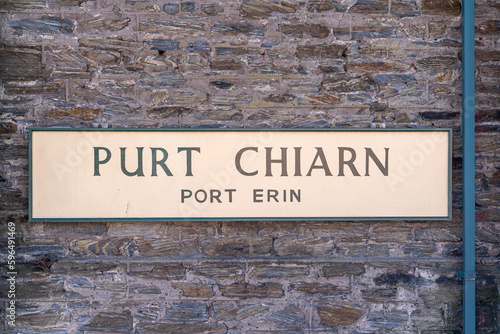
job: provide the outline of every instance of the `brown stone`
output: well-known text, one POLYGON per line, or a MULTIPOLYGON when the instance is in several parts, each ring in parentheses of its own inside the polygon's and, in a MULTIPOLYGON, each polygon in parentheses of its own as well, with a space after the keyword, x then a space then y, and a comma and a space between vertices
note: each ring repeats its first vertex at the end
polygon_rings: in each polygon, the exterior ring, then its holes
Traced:
POLYGON ((284 296, 284 291, 280 284, 276 283, 268 282, 270 283, 265 283, 254 285, 243 283, 237 283, 227 286, 221 286, 219 287, 224 297, 235 298, 280 298, 284 296))
POLYGON ((79 41, 80 47, 99 49, 105 50, 122 51, 126 51, 135 52, 140 51, 143 47, 143 43, 139 42, 125 40, 117 38, 80 38, 79 41))
POLYGON ((293 36, 294 37, 302 38, 304 33, 308 34, 312 37, 317 38, 325 38, 330 35, 330 28, 320 24, 281 24, 281 30, 284 34, 293 36))
POLYGON ((46 311, 25 312, 27 313, 17 314, 15 323, 16 327, 24 328, 39 329, 44 329, 65 328, 69 325, 70 321, 70 312, 66 310, 44 310, 46 311))
POLYGON ((245 0, 240 7, 240 11, 242 15, 252 18, 264 18, 268 17, 275 11, 281 13, 294 13, 300 8, 300 4, 298 1, 292 0, 272 1, 274 0, 245 0))
POLYGON ((366 14, 386 14, 388 11, 388 0, 357 0, 357 2, 350 8, 349 12, 355 13, 366 14))
POLYGON ((347 71, 356 72, 380 73, 381 72, 406 72, 411 69, 411 65, 403 61, 351 61, 347 63, 347 71))
POLYGON ((223 324, 210 323, 202 324, 179 324, 157 323, 141 323, 137 325, 136 332, 138 334, 190 334, 194 333, 207 334, 223 334, 227 333, 227 327, 223 324))
POLYGON ((204 34, 205 32, 204 24, 202 23, 183 21, 178 21, 168 20, 166 21, 151 19, 147 20, 141 21, 140 20, 138 30, 141 31, 153 33, 158 33, 170 35, 195 36, 204 34))
POLYGON ((365 273, 365 266, 360 263, 336 263, 334 264, 327 265, 322 268, 323 276, 327 277, 331 277, 356 275, 360 275, 365 273))
POLYGON ((394 242, 403 243, 408 242, 412 240, 412 228, 403 226, 382 226, 380 227, 376 227, 373 232, 371 239, 377 242, 394 242))
POLYGON ((213 297, 213 290, 211 285, 200 284, 184 282, 172 282, 172 287, 175 289, 179 289, 184 297, 207 298, 213 297))
POLYGON ((185 269, 182 265, 178 264, 165 265, 163 264, 151 264, 133 263, 129 263, 129 275, 134 276, 145 278, 162 279, 166 279, 170 280, 175 279, 181 279, 185 278, 185 269))
POLYGON ((321 323, 325 325, 333 326, 344 325, 351 325, 357 322, 364 312, 363 309, 353 305, 343 304, 345 305, 326 305, 318 307, 318 312, 321 319, 321 323))
POLYGON ((97 19, 91 20, 84 23, 84 28, 85 26, 92 29, 101 29, 113 31, 117 31, 122 29, 129 25, 130 20, 129 18, 123 19, 111 19, 99 18, 97 19))
POLYGON ((15 133, 16 133, 18 128, 17 124, 13 123, 4 122, 0 122, 0 134, 15 133))
POLYGON ((207 263, 201 265, 195 266, 188 268, 190 272, 196 275, 203 276, 209 278, 238 278, 243 277, 245 270, 245 266, 240 264, 211 263, 207 263))
POLYGON ((299 235, 290 235, 279 237, 274 243, 276 251, 279 256, 320 256, 329 254, 332 252, 334 245, 333 239, 328 237, 303 236, 299 235))
POLYGON ((451 0, 447 1, 435 0, 422 0, 422 14, 439 15, 447 15, 458 16, 461 12, 461 4, 460 0, 451 0))
POLYGON ((297 283, 290 284, 290 292, 298 292, 313 296, 325 296, 340 295, 344 295, 349 294, 349 290, 350 290, 348 286, 340 286, 336 284, 314 283, 302 282, 297 283))
POLYGON ((46 75, 41 62, 41 47, 26 47, 4 46, 0 45, 0 78, 4 80, 6 79, 17 80, 38 80, 43 79, 46 75))
POLYGON ((294 277, 307 276, 309 273, 309 267, 305 265, 301 265, 291 264, 287 265, 265 264, 260 265, 255 265, 254 269, 251 271, 250 275, 259 279, 266 278, 275 278, 294 277))
POLYGON ((243 62, 231 59, 219 59, 215 60, 212 60, 210 63, 212 70, 218 71, 219 70, 238 70, 243 69, 245 65, 244 64, 243 62))
POLYGON ((49 82, 38 82, 34 84, 27 82, 5 82, 4 85, 5 93, 13 95, 26 95, 49 94, 61 93, 61 87, 59 83, 49 82))
POLYGON ((97 119, 100 113, 100 109, 95 109, 83 107, 76 107, 72 108, 68 108, 66 109, 60 108, 52 110, 45 116, 48 118, 57 119, 59 118, 72 117, 88 121, 97 119))

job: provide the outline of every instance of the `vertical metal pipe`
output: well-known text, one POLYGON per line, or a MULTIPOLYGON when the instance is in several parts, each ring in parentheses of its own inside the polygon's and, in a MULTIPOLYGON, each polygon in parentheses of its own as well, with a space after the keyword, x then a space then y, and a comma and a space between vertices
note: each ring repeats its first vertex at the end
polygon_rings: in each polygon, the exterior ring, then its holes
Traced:
POLYGON ((471 334, 475 333, 475 318, 476 314, 475 307, 476 302, 475 293, 475 279, 476 275, 475 266, 475 96, 475 86, 474 29, 474 0, 463 0, 462 5, 462 103, 463 168, 463 277, 463 333, 467 334, 471 334))

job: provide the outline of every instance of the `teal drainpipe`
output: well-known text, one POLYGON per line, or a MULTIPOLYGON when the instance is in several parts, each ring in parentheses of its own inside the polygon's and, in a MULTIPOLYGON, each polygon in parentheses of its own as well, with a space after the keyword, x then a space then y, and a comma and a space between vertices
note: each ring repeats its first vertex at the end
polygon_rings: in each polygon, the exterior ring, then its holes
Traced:
POLYGON ((463 333, 467 334, 471 334, 475 333, 475 319, 476 315, 475 306, 476 302, 475 293, 475 281, 476 277, 475 264, 475 63, 474 48, 475 44, 474 35, 474 0, 463 0, 462 5, 462 125, 463 155, 463 246, 463 333))

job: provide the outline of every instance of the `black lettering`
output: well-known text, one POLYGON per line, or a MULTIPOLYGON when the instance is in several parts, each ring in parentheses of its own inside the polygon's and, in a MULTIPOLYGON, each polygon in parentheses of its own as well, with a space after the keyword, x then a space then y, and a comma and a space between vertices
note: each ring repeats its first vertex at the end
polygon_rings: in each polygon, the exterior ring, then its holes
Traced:
POLYGON ((262 191, 263 193, 263 189, 254 189, 253 192, 253 202, 260 203, 264 201, 261 199, 263 196, 262 191))

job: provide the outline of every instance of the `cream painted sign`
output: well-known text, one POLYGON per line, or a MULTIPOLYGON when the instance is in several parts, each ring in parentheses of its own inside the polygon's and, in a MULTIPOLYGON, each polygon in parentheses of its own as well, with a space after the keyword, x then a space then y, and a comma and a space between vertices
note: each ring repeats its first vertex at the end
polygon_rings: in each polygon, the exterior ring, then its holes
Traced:
POLYGON ((451 130, 425 130, 168 130, 164 129, 142 130, 112 129, 108 130, 52 129, 31 129, 30 137, 30 221, 198 220, 333 220, 398 219, 451 219, 450 160, 451 130))

